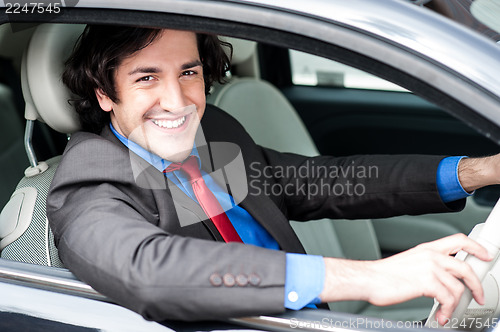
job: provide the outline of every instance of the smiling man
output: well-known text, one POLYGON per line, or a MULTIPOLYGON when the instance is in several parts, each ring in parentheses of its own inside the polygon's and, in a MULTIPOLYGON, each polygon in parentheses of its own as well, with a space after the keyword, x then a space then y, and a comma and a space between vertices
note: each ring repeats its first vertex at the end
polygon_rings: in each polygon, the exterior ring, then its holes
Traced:
POLYGON ((154 43, 137 53, 123 60, 115 72, 114 79, 118 100, 114 101, 101 89, 95 90, 101 109, 110 113, 111 122, 117 132, 164 159, 171 161, 182 161, 190 154, 199 124, 205 110, 205 88, 203 74, 203 68, 198 51, 195 33, 175 31, 164 31, 157 38, 154 43))
POLYGON ((461 234, 425 244, 383 260, 367 262, 308 256, 289 225, 288 219, 303 220, 325 218, 374 218, 405 214, 456 211, 464 207, 466 192, 497 181, 498 176, 487 163, 495 163, 494 159, 467 160, 429 156, 361 156, 349 158, 317 157, 313 158, 280 153, 256 145, 239 123, 222 111, 204 102, 213 81, 221 81, 229 67, 229 61, 216 37, 183 31, 101 26, 88 27, 67 63, 63 81, 77 97, 73 102, 85 131, 72 135, 52 184, 47 211, 62 261, 75 275, 112 299, 152 320, 178 319, 195 320, 281 312, 286 308, 299 309, 307 305, 339 300, 365 300, 380 305, 393 304, 421 296, 435 297, 443 304, 437 318, 443 323, 451 314, 464 288, 462 282, 471 289, 477 302, 483 303, 483 293, 479 280, 466 264, 449 256, 462 249, 484 260, 491 260, 485 249, 461 234), (350 174, 293 178, 280 176, 263 170, 307 167, 311 165, 330 167, 359 166, 377 167, 377 178, 360 177, 350 174), (347 182, 364 185, 364 195, 337 195, 321 193, 313 197, 299 189, 304 185, 341 185, 347 182), (295 189, 264 195, 262 189, 270 184, 295 189))

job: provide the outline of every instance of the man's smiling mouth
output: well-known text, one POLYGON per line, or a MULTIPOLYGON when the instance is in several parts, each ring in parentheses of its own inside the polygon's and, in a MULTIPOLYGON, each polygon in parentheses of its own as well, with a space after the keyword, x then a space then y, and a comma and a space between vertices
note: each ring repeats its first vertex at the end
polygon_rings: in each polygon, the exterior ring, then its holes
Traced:
POLYGON ((186 119, 186 116, 184 116, 176 120, 154 120, 153 118, 152 122, 156 125, 162 128, 166 128, 168 129, 181 127, 180 126, 185 123, 186 119))

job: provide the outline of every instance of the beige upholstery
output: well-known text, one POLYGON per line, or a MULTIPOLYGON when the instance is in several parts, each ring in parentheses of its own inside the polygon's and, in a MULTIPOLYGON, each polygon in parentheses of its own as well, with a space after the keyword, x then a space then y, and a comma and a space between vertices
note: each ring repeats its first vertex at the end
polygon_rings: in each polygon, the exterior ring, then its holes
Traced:
MULTIPOLYGON (((221 36, 219 38, 224 41, 230 43, 233 47, 233 51, 231 59, 233 64, 238 64, 238 74, 242 76, 260 77, 260 71, 258 63, 257 54, 257 44, 256 42, 233 38, 221 36)), ((229 55, 228 49, 225 49, 227 55, 229 55)))
POLYGON ((307 130, 292 106, 276 87, 264 81, 251 78, 240 78, 232 80, 230 84, 221 86, 209 97, 208 101, 228 112, 242 123, 250 134, 258 144, 284 152, 292 152, 310 156, 314 156, 319 154, 307 130))
MULTIPOLYGON (((70 53, 76 40, 83 30, 83 25, 69 25, 43 24, 36 29, 26 51, 23 56, 21 75, 23 94, 26 103, 25 116, 27 120, 38 120, 46 122, 52 128, 63 133, 71 133, 79 129, 79 123, 75 112, 67 102, 70 96, 69 92, 63 85, 60 78, 65 60, 70 53)), ((45 205, 49 187, 58 164, 60 157, 55 157, 45 162, 41 162, 35 167, 28 168, 9 201, 0 214, 0 249, 2 258, 20 261, 35 264, 62 267, 62 263, 59 259, 54 243, 52 232, 48 226, 45 209, 45 205)))
POLYGON ((72 133, 80 129, 77 115, 67 101, 71 98, 70 91, 62 84, 61 77, 64 66, 64 62, 71 52, 78 37, 84 29, 84 25, 73 25, 43 24, 37 28, 32 38, 25 58, 26 64, 23 68, 23 93, 27 103, 25 116, 29 120, 42 120, 53 129, 63 133, 72 133))
MULTIPOLYGON (((241 64, 249 60, 256 52, 257 46, 256 42, 239 39, 221 36, 220 39, 225 42, 229 42, 233 46, 233 50, 231 60, 233 64, 241 64)), ((227 49, 225 49, 226 54, 230 55, 227 49)))

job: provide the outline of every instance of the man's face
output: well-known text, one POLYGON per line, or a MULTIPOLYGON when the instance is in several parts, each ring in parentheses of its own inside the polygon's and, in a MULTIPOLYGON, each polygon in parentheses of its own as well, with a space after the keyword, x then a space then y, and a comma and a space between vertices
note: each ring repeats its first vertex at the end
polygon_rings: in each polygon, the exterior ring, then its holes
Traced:
POLYGON ((176 162, 184 160, 189 154, 192 149, 196 132, 205 109, 205 90, 202 65, 200 60, 195 33, 183 31, 169 30, 163 30, 160 35, 153 43, 124 60, 115 71, 115 86, 119 102, 115 103, 100 91, 95 91, 102 110, 110 112, 111 123, 119 133, 150 151, 165 159, 176 162))

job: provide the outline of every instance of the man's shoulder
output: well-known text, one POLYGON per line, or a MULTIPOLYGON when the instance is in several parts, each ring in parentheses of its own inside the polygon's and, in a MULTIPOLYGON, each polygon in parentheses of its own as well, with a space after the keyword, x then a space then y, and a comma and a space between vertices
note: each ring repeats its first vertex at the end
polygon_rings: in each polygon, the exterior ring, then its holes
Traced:
POLYGON ((130 157, 127 148, 117 139, 102 133, 100 135, 88 132, 75 132, 71 137, 67 145, 58 168, 58 173, 63 173, 66 171, 72 174, 76 172, 82 176, 86 174, 89 176, 97 174, 101 170, 120 169, 125 170, 130 168, 130 157))
POLYGON ((81 144, 90 144, 95 143, 99 144, 99 142, 105 140, 103 137, 97 134, 88 132, 80 131, 79 132, 73 133, 70 138, 66 147, 66 150, 70 149, 74 146, 77 146, 81 144))
POLYGON ((113 135, 109 127, 105 127, 102 132, 98 134, 87 132, 82 131, 72 134, 70 140, 69 140, 64 152, 64 155, 68 154, 79 153, 87 154, 90 153, 95 153, 99 150, 113 150, 117 152, 121 152, 126 151, 119 140, 113 135), (77 152, 72 150, 79 150, 77 152))
POLYGON ((201 121, 202 128, 206 136, 208 141, 224 141, 228 140, 230 141, 234 140, 242 142, 253 143, 253 141, 242 125, 232 116, 223 110, 211 104, 207 104, 204 116, 201 121))

